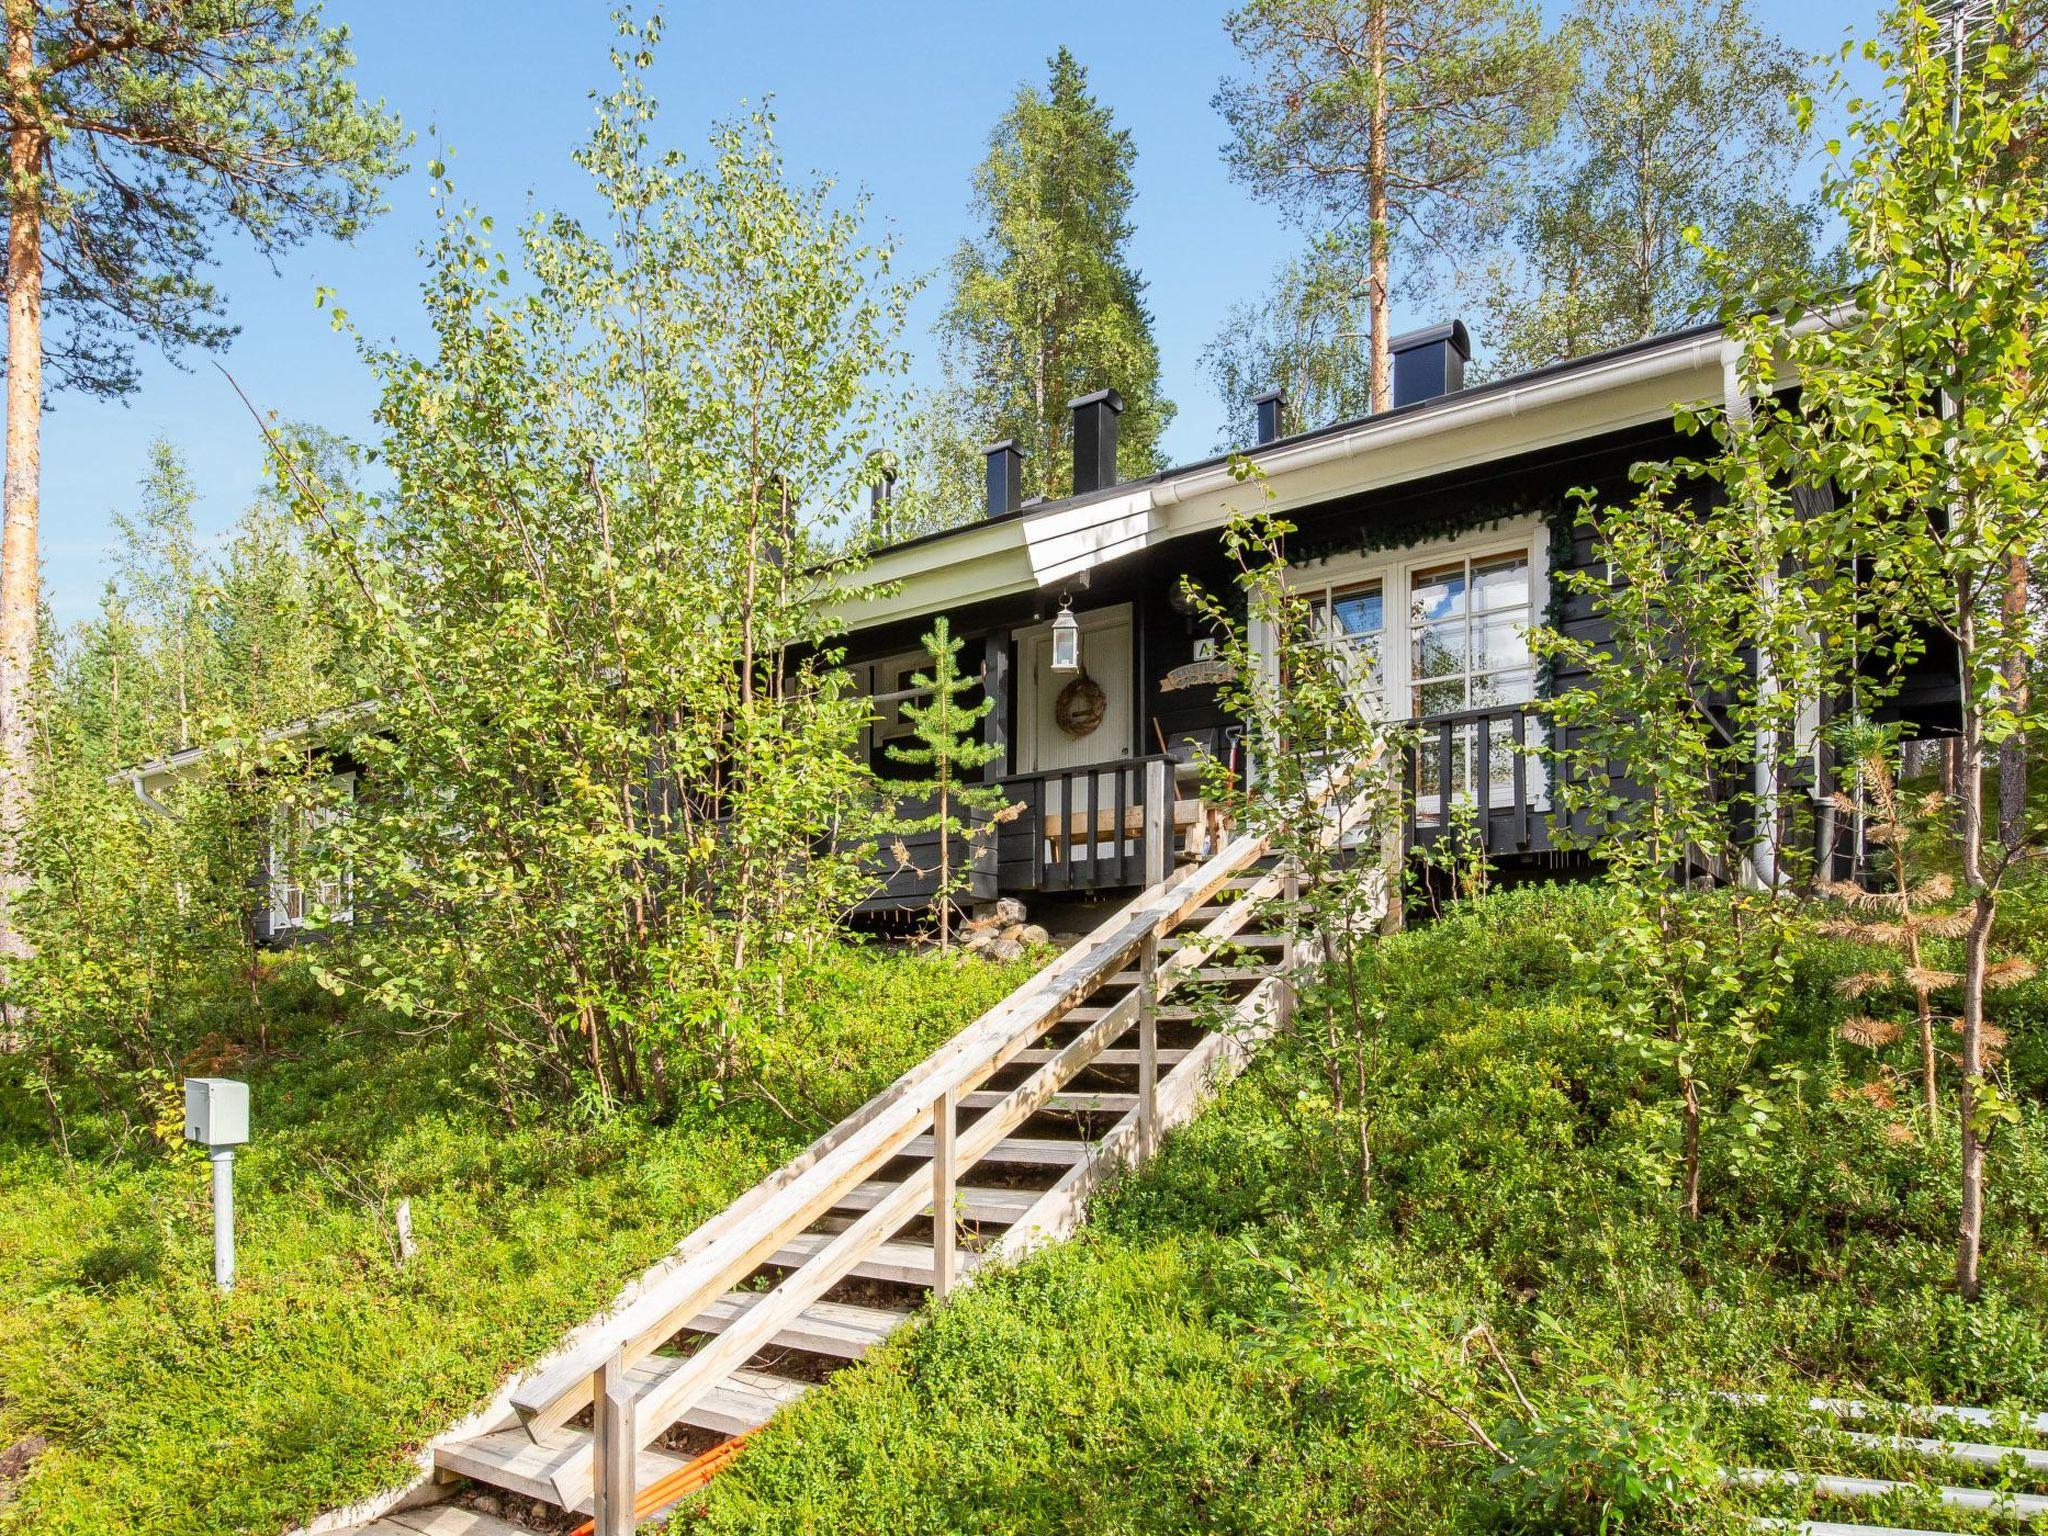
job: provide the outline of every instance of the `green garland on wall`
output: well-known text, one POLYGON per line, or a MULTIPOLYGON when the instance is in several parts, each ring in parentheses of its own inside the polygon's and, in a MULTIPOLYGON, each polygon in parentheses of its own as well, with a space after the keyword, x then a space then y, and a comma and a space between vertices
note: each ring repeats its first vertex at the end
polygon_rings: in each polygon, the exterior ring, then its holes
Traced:
MULTIPOLYGON (((1580 503, 1566 492, 1540 496, 1481 501, 1449 513, 1435 505, 1395 517, 1375 517, 1359 523, 1328 527, 1306 537, 1299 532, 1288 536, 1288 560, 1297 564, 1340 556, 1365 555, 1411 547, 1427 541, 1491 528, 1534 514, 1550 534, 1549 569, 1554 573, 1567 567, 1573 558, 1580 503)), ((1551 580, 1542 623, 1555 630, 1562 622, 1567 594, 1558 582, 1551 580)), ((1547 696, 1553 684, 1551 661, 1546 657, 1538 664, 1536 686, 1538 696, 1547 696)))

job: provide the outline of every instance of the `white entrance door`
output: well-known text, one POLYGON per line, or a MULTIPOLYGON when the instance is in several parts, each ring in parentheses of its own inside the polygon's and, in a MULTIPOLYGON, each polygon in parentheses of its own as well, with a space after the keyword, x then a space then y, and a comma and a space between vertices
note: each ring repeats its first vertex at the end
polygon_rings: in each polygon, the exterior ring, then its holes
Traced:
POLYGON ((1023 773, 1064 769, 1118 761, 1132 756, 1136 712, 1133 685, 1131 608, 1127 604, 1078 614, 1082 674, 1054 674, 1050 669, 1052 639, 1050 624, 1019 632, 1018 640, 1019 671, 1017 771, 1023 773), (1056 704, 1064 687, 1083 674, 1102 688, 1106 704, 1100 724, 1084 736, 1072 736, 1057 723, 1056 704))

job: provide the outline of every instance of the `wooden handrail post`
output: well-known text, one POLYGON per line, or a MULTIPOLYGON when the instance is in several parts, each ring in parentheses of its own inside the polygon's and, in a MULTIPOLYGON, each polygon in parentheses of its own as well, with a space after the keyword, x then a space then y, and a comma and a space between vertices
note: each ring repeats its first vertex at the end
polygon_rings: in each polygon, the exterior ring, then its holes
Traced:
POLYGON ((1145 764, 1144 809, 1144 883, 1148 889, 1165 880, 1169 871, 1173 832, 1174 788, 1171 762, 1153 759, 1145 764))
POLYGON ((631 1536, 636 1527, 638 1441, 634 1402, 621 1354, 616 1351, 593 1375, 594 1536, 631 1536))
POLYGON ((956 1130, 956 1099, 954 1090, 949 1088, 938 1097, 933 1110, 933 1293, 936 1299, 945 1299, 953 1288, 955 1276, 956 1130))

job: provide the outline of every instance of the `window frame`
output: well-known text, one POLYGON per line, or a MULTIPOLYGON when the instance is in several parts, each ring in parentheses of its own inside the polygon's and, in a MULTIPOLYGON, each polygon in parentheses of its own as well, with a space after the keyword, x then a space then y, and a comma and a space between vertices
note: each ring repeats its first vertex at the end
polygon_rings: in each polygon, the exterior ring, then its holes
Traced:
MULTIPOLYGON (((292 841, 283 823, 288 816, 298 822, 297 838, 301 845, 309 840, 313 827, 309 807, 296 806, 273 811, 266 864, 269 931, 272 935, 302 931, 311 926, 309 894, 317 901, 322 887, 310 891, 294 872, 284 866, 284 858, 292 841), (295 915, 292 909, 294 896, 299 909, 295 915)), ((354 922, 353 869, 345 864, 332 888, 339 901, 327 909, 326 926, 354 922)), ((326 781, 330 788, 344 791, 326 810, 323 821, 330 822, 344 814, 343 805, 353 806, 357 796, 358 774, 353 768, 329 772, 326 781)))

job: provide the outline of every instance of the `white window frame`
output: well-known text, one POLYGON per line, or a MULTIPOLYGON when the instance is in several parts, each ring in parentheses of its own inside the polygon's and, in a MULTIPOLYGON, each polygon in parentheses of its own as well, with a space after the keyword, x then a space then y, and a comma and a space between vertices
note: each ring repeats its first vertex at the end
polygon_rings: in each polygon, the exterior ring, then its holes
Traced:
POLYGON ((330 823, 343 814, 342 807, 355 802, 356 776, 353 770, 331 773, 326 781, 332 798, 324 807, 282 809, 273 816, 268 862, 270 932, 274 934, 303 929, 309 925, 311 906, 326 905, 328 924, 353 922, 353 871, 344 866, 334 884, 308 892, 294 872, 284 866, 285 851, 295 840, 286 824, 288 817, 299 822, 296 841, 306 841, 318 825, 330 823), (321 899, 330 893, 334 899, 331 903, 321 899))
MULTIPOLYGON (((1413 579, 1417 572, 1454 560, 1479 561, 1517 553, 1527 559, 1530 578, 1529 629, 1544 623, 1551 599, 1551 532, 1541 516, 1532 512, 1490 526, 1369 553, 1341 553, 1291 564, 1286 575, 1290 588, 1304 597, 1326 599, 1332 591, 1375 580, 1380 581, 1383 613, 1380 693, 1397 722, 1416 718, 1411 708, 1416 680, 1413 665, 1413 579)), ((1542 758, 1530 759, 1524 783, 1532 809, 1548 810, 1547 779, 1542 758)), ((1255 634, 1254 642, 1271 672, 1273 648, 1271 634, 1255 634)), ((1539 661, 1530 657, 1530 696, 1535 697, 1540 671, 1539 661)))

